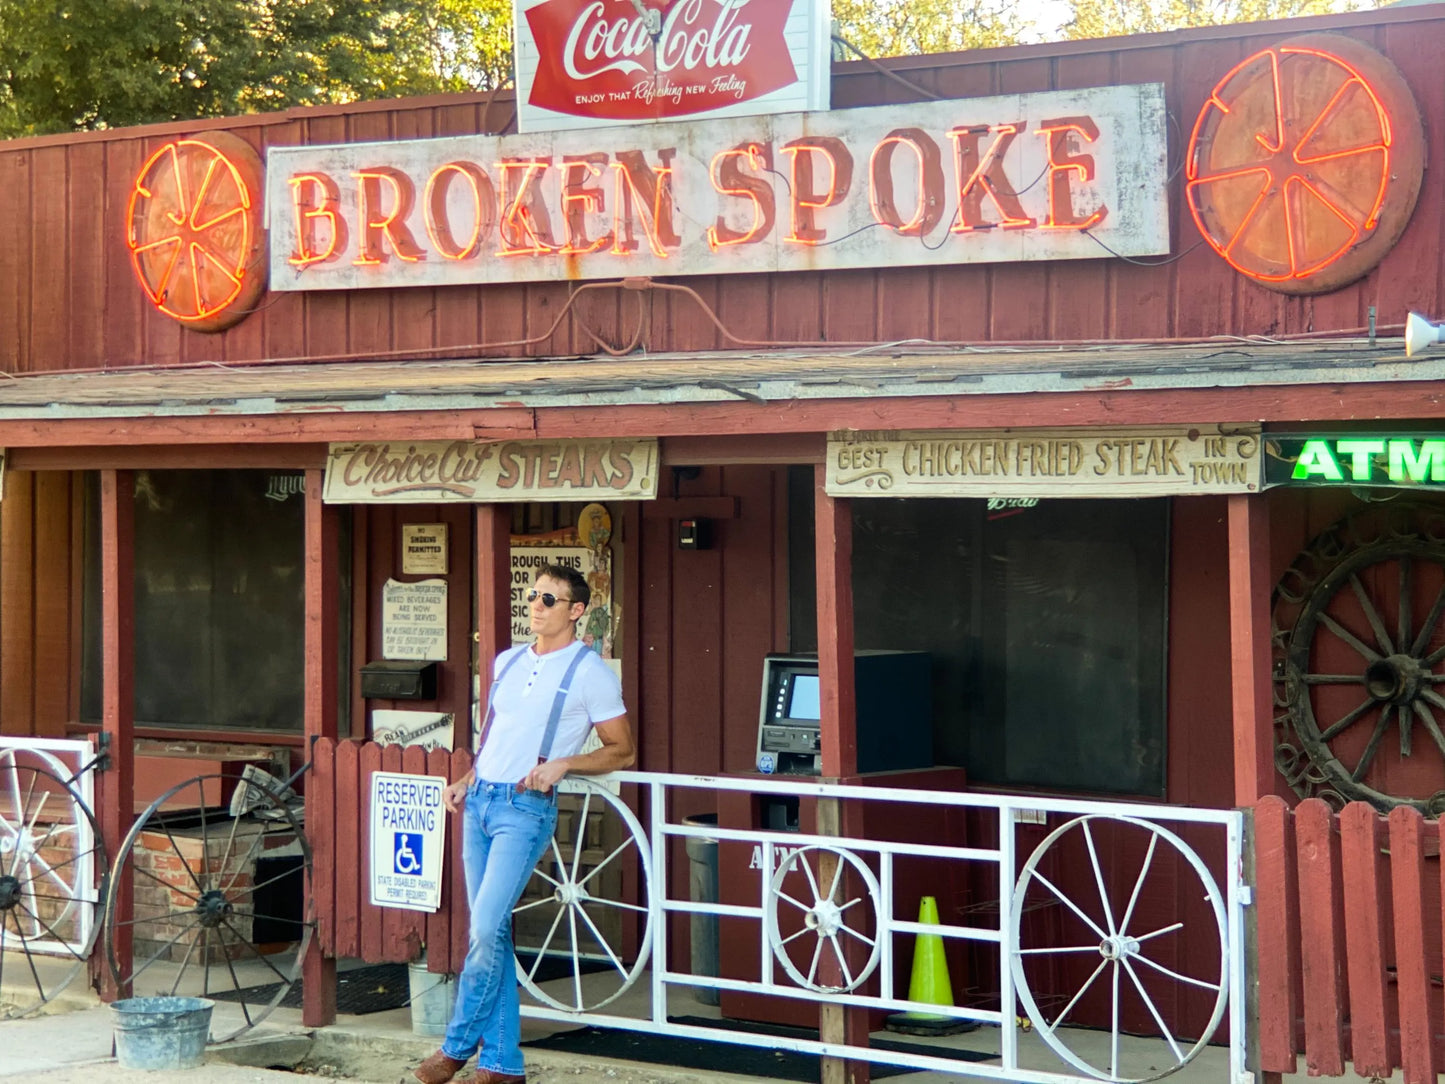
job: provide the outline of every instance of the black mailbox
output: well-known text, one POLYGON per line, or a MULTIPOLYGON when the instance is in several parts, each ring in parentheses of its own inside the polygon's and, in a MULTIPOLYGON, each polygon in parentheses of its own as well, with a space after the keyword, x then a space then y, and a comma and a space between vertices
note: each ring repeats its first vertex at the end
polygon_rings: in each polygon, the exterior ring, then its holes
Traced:
POLYGON ((425 662, 412 660, 369 662, 361 667, 361 694, 364 699, 404 699, 435 700, 437 693, 437 666, 435 661, 425 662))

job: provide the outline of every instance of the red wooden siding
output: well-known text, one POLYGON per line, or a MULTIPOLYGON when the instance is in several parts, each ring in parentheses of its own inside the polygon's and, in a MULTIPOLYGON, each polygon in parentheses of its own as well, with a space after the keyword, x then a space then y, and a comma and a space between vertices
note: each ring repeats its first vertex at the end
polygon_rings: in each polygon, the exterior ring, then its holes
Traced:
POLYGON ((470 754, 463 752, 432 751, 321 738, 313 746, 313 761, 305 783, 309 794, 316 787, 314 808, 322 811, 318 823, 308 829, 316 872, 313 904, 321 950, 326 956, 358 958, 369 963, 411 961, 425 945, 429 970, 438 973, 459 973, 467 950, 466 882, 462 874, 460 824, 455 818, 448 821, 449 856, 443 870, 441 907, 433 914, 372 906, 369 900, 368 814, 371 776, 376 770, 431 775, 451 781, 462 777, 470 767, 470 754))
POLYGON ((1188 131, 1213 86, 1234 64, 1254 51, 1310 29, 1341 31, 1379 48, 1401 69, 1425 115, 1427 183, 1402 240, 1380 267, 1359 282, 1321 298, 1288 298, 1241 279, 1202 242, 1185 205, 1182 173, 1176 167, 1169 194, 1176 261, 1134 264, 1111 260, 687 278, 697 296, 590 293, 551 335, 529 346, 487 347, 546 334, 573 285, 565 283, 267 295, 250 318, 219 336, 194 333, 151 311, 130 269, 121 217, 137 169, 154 150, 178 134, 225 127, 256 146, 399 139, 492 130, 512 120, 512 102, 477 95, 427 98, 0 143, 0 167, 12 209, 0 223, 0 371, 18 372, 189 362, 369 355, 431 347, 494 355, 596 353, 599 345, 582 323, 611 345, 629 342, 642 305, 644 344, 653 351, 714 350, 733 345, 700 307, 706 302, 734 338, 778 342, 930 338, 953 341, 1060 340, 1289 333, 1362 327, 1373 304, 1382 326, 1401 323, 1409 307, 1435 313, 1441 307, 1445 220, 1434 185, 1445 167, 1445 69, 1433 60, 1445 47, 1445 20, 1432 9, 1406 8, 1321 19, 1257 24, 1146 37, 992 50, 889 61, 916 93, 864 63, 837 65, 832 86, 836 109, 914 100, 1161 81, 1172 123, 1169 161, 1177 167, 1188 131))
POLYGON ((1439 825, 1410 808, 1398 808, 1386 819, 1364 803, 1350 803, 1338 815, 1318 799, 1309 799, 1292 812, 1279 797, 1267 796, 1254 809, 1256 958, 1259 995, 1260 1068, 1269 1072, 1295 1073, 1301 1053, 1310 1076, 1343 1076, 1347 1061, 1360 1076, 1387 1076, 1399 1068, 1403 1084, 1433 1084, 1445 1062, 1445 1010, 1440 983, 1442 914, 1439 825))
POLYGON ((11 472, 6 473, 6 498, 0 502, 0 734, 64 738, 66 724, 73 716, 72 692, 78 697, 78 660, 80 607, 79 568, 72 558, 71 533, 79 534, 80 502, 69 472, 11 472))

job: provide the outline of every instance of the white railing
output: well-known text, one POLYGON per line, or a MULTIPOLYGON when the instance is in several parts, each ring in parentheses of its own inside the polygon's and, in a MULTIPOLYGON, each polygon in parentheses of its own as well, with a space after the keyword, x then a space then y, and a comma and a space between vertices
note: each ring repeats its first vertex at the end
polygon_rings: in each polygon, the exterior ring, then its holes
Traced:
POLYGON ((540 953, 557 955, 570 942, 573 971, 564 991, 523 971, 522 981, 541 1003, 524 1005, 523 1015, 1015 1081, 1145 1080, 1180 1071, 1213 1043, 1227 1046, 1230 1081, 1245 1079, 1243 912, 1249 891, 1242 879, 1243 814, 1234 811, 825 784, 805 778, 731 778, 624 772, 597 781, 569 778, 561 790, 581 796, 576 833, 584 832, 589 810, 604 807, 623 822, 618 841, 591 869, 581 866, 579 840, 569 856, 557 845, 538 871, 552 893, 522 904, 519 910, 553 906, 557 910, 540 953), (924 1013, 998 1029, 991 1060, 961 1062, 943 1053, 880 1049, 804 1037, 717 1029, 668 1019, 668 991, 693 987, 869 1010, 924 1013), (712 804, 720 791, 859 807, 846 823, 867 823, 874 809, 974 810, 974 820, 997 825, 986 840, 939 839, 937 830, 906 839, 688 824, 670 811, 712 804), (973 941, 996 959, 1000 988, 989 997, 998 1006, 932 1004, 896 996, 895 935, 973 941), (724 977, 699 975, 669 965, 668 915, 705 915, 757 923, 757 966, 730 958, 724 977), (670 839, 715 839, 721 851, 752 847, 760 872, 756 894, 732 884, 721 902, 669 896, 670 839), (910 869, 923 862, 996 885, 998 898, 980 911, 990 922, 920 921, 894 911, 910 869), (625 959, 592 918, 610 907, 631 913, 641 928, 637 950, 625 959), (1208 1022, 1194 1039, 1180 1039, 1168 1005, 1181 990, 1209 999, 1208 1022), (596 895, 602 868, 633 863, 641 887, 634 901, 596 895), (1105 1043, 1070 1029, 1071 1015, 1090 1004, 1110 1021, 1105 1043), (1087 979, 1064 979, 1064 989, 1044 988, 1039 971, 1083 959, 1087 979), (1155 1033, 1146 1061, 1136 1063, 1136 1044, 1125 1033, 1144 1019, 1155 1033), (1020 1036, 1029 1030, 1048 1048, 1042 1065, 1037 1049, 1021 1060, 1020 1036), (1051 935, 1028 919, 1042 905, 1059 915, 1051 935), (1023 854, 1018 829, 1043 824, 1044 838, 1023 854), (647 999, 617 1000, 645 974, 651 976, 647 999), (616 793, 637 786, 640 820, 616 793), (604 1006, 648 1002, 639 1016, 604 1006), (582 957, 601 961, 602 973, 583 975, 582 957), (1181 832, 1214 857, 1212 870, 1181 832), (1186 938, 1192 965, 1178 964, 1186 938))

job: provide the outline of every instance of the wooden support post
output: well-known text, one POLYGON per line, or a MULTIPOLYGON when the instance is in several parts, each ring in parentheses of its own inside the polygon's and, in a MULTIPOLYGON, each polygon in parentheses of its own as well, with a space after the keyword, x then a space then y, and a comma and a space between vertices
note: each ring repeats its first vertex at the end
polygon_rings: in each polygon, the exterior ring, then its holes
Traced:
MULTIPOLYGON (((857 774, 857 759, 852 576, 852 529, 850 501, 833 499, 825 491, 826 466, 819 464, 815 469, 815 541, 819 669, 821 690, 820 731, 823 776, 834 780, 857 774)), ((822 1042, 867 1045, 867 1011, 823 1002, 819 1010, 819 1031, 822 1042)), ((821 1084, 868 1084, 870 1063, 825 1056, 821 1061, 821 1084)), ((817 831, 821 835, 842 835, 844 812, 838 799, 820 799, 816 807, 817 831)), ((831 884, 836 858, 820 866, 821 884, 831 884)), ((842 978, 835 962, 829 960, 828 973, 837 972, 833 982, 842 978)))
MULTIPOLYGON (((103 470, 100 479, 101 548, 102 730, 110 766, 99 775, 101 830, 107 853, 114 862, 134 818, 134 477, 130 471, 103 470)), ((113 887, 115 932, 112 951, 121 973, 128 974, 132 966, 133 898, 131 870, 115 868, 113 887)), ((118 984, 98 952, 93 964, 101 997, 106 1002, 129 996, 128 984, 118 984)))
MULTIPOLYGON (((511 507, 505 504, 477 505, 476 512, 476 577, 478 628, 478 647, 477 664, 483 699, 491 681, 492 663, 500 652, 511 646, 511 568, 510 553, 511 507)), ((456 744, 454 748, 471 748, 471 742, 456 744)))
POLYGON ((1235 806, 1252 808, 1261 796, 1273 793, 1275 780, 1270 622, 1269 528, 1268 508, 1261 494, 1238 494, 1228 497, 1228 545, 1235 806))
MULTIPOLYGON (((346 557, 340 553, 339 511, 322 502, 323 470, 308 469, 305 476, 304 629, 304 727, 307 740, 304 755, 313 759, 318 738, 333 742, 339 738, 338 707, 342 676, 339 672, 340 618, 339 562, 346 557)), ((327 1026, 336 1021, 336 958, 325 955, 318 930, 314 930, 303 964, 303 1025, 310 1027, 327 1026)), ((334 870, 314 871, 306 888, 313 922, 319 919, 321 909, 335 909, 334 870), (322 883, 331 886, 332 892, 318 891, 322 883)), ((326 801, 328 796, 316 794, 313 787, 305 787, 307 825, 317 825, 326 820, 313 806, 313 800, 326 801)), ((322 841, 321 851, 334 855, 334 839, 322 841)))
MULTIPOLYGON (((1228 553, 1235 806, 1252 810, 1261 797, 1274 793, 1274 754, 1271 627, 1270 622, 1269 513, 1263 494, 1232 494, 1228 498, 1228 553)), ((1261 1084, 1280 1084, 1279 1072, 1260 1071, 1257 1077, 1261 1084)), ((1251 1018, 1251 1033, 1258 1034, 1258 1004, 1251 1018)), ((1255 922, 1258 913, 1251 911, 1248 921, 1255 922)), ((1252 930, 1248 940, 1258 943, 1252 930)), ((1258 1057, 1257 1045, 1251 1056, 1258 1057)))

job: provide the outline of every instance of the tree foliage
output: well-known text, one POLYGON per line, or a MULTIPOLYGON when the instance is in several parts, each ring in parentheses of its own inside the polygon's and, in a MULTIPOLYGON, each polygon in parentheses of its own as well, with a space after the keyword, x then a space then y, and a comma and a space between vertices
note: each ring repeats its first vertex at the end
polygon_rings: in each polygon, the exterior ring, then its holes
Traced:
POLYGON ((1365 0, 1070 0, 1071 16, 1063 28, 1064 37, 1075 39, 1158 32, 1184 28, 1278 19, 1304 15, 1318 15, 1373 6, 1365 0))
POLYGON ((840 35, 864 54, 875 57, 922 54, 1016 44, 1031 25, 1020 13, 1018 4, 1009 0, 837 0, 833 0, 832 13, 840 35))
POLYGON ((492 87, 510 77, 510 0, 0 0, 0 137, 272 110, 297 105, 492 87))

